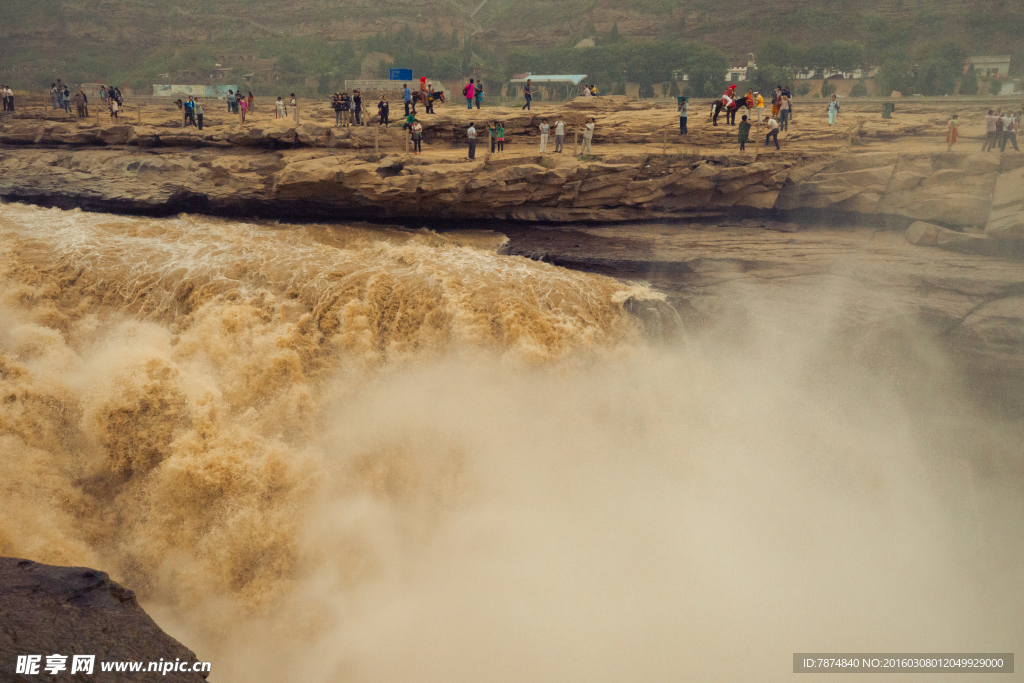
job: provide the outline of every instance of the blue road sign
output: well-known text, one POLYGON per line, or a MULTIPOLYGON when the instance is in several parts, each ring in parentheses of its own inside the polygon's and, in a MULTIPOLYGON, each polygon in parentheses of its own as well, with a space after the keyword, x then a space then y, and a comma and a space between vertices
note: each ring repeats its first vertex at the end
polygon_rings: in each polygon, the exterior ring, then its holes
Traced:
POLYGON ((396 80, 411 81, 413 77, 413 73, 411 69, 404 69, 390 68, 390 80, 396 80))

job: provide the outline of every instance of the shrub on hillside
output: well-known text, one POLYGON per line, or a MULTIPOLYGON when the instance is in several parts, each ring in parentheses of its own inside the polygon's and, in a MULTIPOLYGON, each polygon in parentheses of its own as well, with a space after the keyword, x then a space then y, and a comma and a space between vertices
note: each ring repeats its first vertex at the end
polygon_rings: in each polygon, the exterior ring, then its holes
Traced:
POLYGON ((836 88, 835 84, 831 82, 827 79, 825 79, 822 84, 820 93, 822 97, 829 97, 836 93, 836 88))
POLYGON ((866 85, 862 79, 856 82, 851 89, 850 94, 851 97, 866 97, 868 93, 866 85))
POLYGON ((640 99, 649 99, 654 97, 653 85, 649 82, 646 81, 640 84, 639 91, 638 95, 640 99))
POLYGON ((978 94, 979 90, 979 83, 976 72, 973 66, 971 66, 962 78, 960 85, 959 94, 964 95, 973 96, 978 94))
POLYGON ((999 95, 1002 89, 1002 83, 999 81, 994 79, 989 82, 988 88, 989 94, 994 96, 999 95))
POLYGON ((810 93, 812 88, 811 84, 805 81, 796 86, 794 91, 796 95, 801 96, 806 96, 810 93))

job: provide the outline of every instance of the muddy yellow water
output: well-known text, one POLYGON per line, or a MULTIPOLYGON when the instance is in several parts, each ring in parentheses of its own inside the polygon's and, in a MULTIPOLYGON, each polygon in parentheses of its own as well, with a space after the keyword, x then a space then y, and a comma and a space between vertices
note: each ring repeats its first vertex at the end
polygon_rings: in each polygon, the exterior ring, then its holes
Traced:
POLYGON ((343 681, 788 680, 795 651, 1021 651, 1022 509, 1016 432, 918 376, 910 390, 831 352, 829 331, 798 320, 685 335, 675 342, 651 345, 621 305, 628 297, 660 297, 645 286, 498 254, 503 236, 485 231, 448 234, 364 225, 284 225, 183 216, 156 220, 0 204, 0 554, 102 569, 135 590, 159 624, 213 664, 212 681, 343 681))

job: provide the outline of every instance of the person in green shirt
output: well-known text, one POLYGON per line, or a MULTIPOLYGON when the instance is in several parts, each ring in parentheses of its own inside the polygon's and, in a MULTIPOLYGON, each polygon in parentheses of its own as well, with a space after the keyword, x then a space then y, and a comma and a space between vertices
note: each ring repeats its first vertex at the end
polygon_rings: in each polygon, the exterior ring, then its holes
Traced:
POLYGON ((738 139, 741 151, 745 151, 745 145, 749 140, 749 132, 751 128, 751 125, 746 115, 744 115, 738 127, 738 139))
POLYGON ((490 149, 492 154, 495 152, 497 135, 497 131, 498 125, 497 121, 493 121, 488 124, 488 128, 490 139, 490 149))
POLYGON ((497 138, 496 142, 497 144, 497 151, 499 152, 503 151, 504 147, 505 139, 505 129, 503 123, 498 122, 497 127, 497 132, 496 130, 497 138))

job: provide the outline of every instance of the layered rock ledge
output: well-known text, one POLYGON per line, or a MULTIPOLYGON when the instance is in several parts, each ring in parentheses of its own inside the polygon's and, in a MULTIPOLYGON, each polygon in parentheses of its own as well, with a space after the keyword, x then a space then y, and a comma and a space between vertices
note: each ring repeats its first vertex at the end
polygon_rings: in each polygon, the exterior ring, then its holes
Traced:
POLYGON ((811 112, 800 112, 778 152, 755 141, 741 154, 733 126, 711 126, 695 106, 689 136, 678 135, 676 112, 606 97, 528 112, 496 107, 480 112, 448 109, 427 117, 427 151, 423 156, 404 153, 405 133, 399 128, 326 126, 329 113, 322 105, 310 106, 302 124, 266 118, 241 125, 222 121, 201 132, 181 127, 174 117, 148 126, 64 122, 32 117, 8 119, 0 129, 0 198, 67 207, 160 214, 190 212, 309 219, 391 219, 433 222, 492 219, 532 222, 611 222, 727 214, 762 215, 773 218, 850 218, 902 229, 919 220, 956 232, 981 234, 969 248, 985 250, 984 242, 1019 244, 1024 238, 1024 155, 973 152, 972 119, 966 115, 963 144, 952 152, 936 142, 942 111, 915 113, 917 125, 881 120, 871 111, 844 114, 844 126, 830 127, 811 112), (567 153, 540 155, 536 125, 558 116, 568 123, 567 153), (504 122, 510 142, 506 153, 489 154, 479 118, 504 122), (579 125, 590 115, 598 119, 594 156, 573 156, 579 125), (482 131, 477 160, 465 158, 463 127, 475 117, 482 131))

